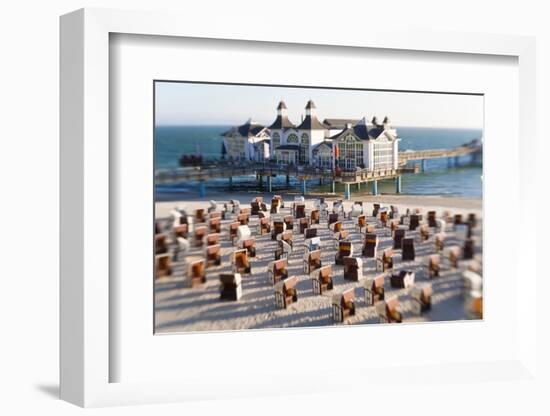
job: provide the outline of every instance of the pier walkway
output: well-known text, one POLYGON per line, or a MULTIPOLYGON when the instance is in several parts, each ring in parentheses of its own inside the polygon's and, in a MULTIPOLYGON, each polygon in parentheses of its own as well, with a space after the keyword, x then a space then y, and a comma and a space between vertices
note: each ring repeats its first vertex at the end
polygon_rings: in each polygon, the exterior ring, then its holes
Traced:
POLYGON ((402 164, 412 161, 432 159, 451 158, 472 154, 479 154, 481 151, 481 146, 474 142, 472 142, 455 148, 449 149, 432 149, 412 151, 408 150, 399 152, 399 163, 402 164))
POLYGON ((481 145, 476 141, 451 149, 432 149, 413 151, 408 150, 399 152, 399 167, 394 169, 366 170, 368 169, 343 170, 324 169, 315 167, 280 164, 273 162, 252 162, 218 161, 194 166, 169 169, 160 169, 155 172, 155 184, 166 184, 187 181, 199 182, 199 193, 204 196, 205 192, 205 182, 212 179, 227 178, 231 187, 233 177, 256 175, 261 186, 263 186, 263 178, 267 178, 267 187, 271 193, 272 176, 285 175, 288 183, 290 177, 296 177, 301 183, 302 193, 306 195, 306 181, 313 179, 332 181, 333 193, 336 183, 343 183, 345 187, 345 198, 350 198, 350 184, 371 183, 373 195, 378 195, 377 184, 379 180, 393 179, 396 183, 396 193, 401 193, 401 175, 408 173, 417 173, 425 170, 425 161, 429 159, 436 159, 447 158, 449 166, 457 165, 459 156, 470 155, 474 158, 479 157, 482 151, 481 145), (407 162, 420 161, 421 165, 409 166, 407 162))

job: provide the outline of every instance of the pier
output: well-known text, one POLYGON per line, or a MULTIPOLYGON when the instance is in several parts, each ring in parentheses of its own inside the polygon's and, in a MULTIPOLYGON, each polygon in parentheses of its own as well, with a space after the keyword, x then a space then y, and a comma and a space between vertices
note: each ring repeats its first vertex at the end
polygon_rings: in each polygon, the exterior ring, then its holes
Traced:
POLYGON ((260 189, 264 186, 264 177, 267 181, 267 190, 272 193, 272 177, 280 175, 285 175, 288 185, 290 176, 299 180, 302 195, 307 195, 307 181, 315 179, 321 183, 325 180, 332 179, 332 192, 335 193, 335 183, 343 183, 345 200, 351 197, 351 186, 355 185, 359 190, 362 184, 371 185, 372 195, 378 195, 378 180, 395 180, 395 193, 401 193, 401 175, 409 173, 418 173, 426 170, 426 160, 448 158, 448 167, 457 166, 459 156, 471 155, 473 161, 479 161, 482 153, 482 147, 479 142, 475 141, 451 149, 430 149, 413 151, 409 150, 399 152, 399 165, 397 169, 389 169, 369 170, 365 169, 347 170, 340 170, 326 169, 309 166, 279 164, 269 161, 264 162, 246 161, 239 162, 223 160, 192 167, 184 167, 172 169, 160 169, 155 172, 155 184, 167 184, 188 181, 199 182, 199 195, 204 198, 206 194, 206 181, 213 179, 227 178, 231 188, 233 177, 256 175, 260 189), (407 162, 417 161, 421 163, 411 167, 407 162))
POLYGON ((399 151, 399 161, 400 165, 412 161, 422 161, 432 159, 450 158, 455 158, 466 155, 471 155, 476 156, 480 155, 482 150, 480 145, 476 142, 471 142, 458 147, 450 149, 432 149, 412 151, 399 151))

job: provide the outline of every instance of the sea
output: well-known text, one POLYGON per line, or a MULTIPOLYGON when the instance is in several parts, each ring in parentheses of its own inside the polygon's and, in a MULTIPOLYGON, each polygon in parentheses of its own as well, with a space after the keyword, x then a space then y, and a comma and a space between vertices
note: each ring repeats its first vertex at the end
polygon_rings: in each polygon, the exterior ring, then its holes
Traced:
MULTIPOLYGON (((482 198, 482 165, 480 161, 475 161, 468 155, 458 158, 458 164, 450 166, 447 159, 426 160, 425 172, 413 174, 403 174, 402 179, 402 194, 482 198)), ((178 167, 178 159, 183 154, 201 154, 204 159, 217 159, 221 158, 222 141, 221 134, 232 126, 219 125, 197 126, 179 126, 157 126, 155 130, 154 147, 155 169, 172 168, 178 167)), ((400 140, 399 151, 412 150, 453 148, 481 138, 482 130, 474 129, 408 127, 396 127, 400 140)), ((198 184, 186 182, 167 185, 156 185, 156 200, 175 199, 180 193, 182 197, 190 193, 197 194, 198 184)), ((233 188, 242 191, 257 191, 258 186, 254 175, 247 177, 233 178, 233 188)), ((273 178, 272 189, 274 193, 301 189, 297 181, 292 179, 287 186, 285 176, 273 178)), ((229 191, 229 181, 224 178, 211 180, 207 184, 207 189, 222 192, 229 191)), ((312 180, 307 182, 307 191, 313 193, 330 192, 330 182, 320 186, 319 180, 312 180)), ((391 180, 378 182, 378 191, 382 194, 386 193, 391 194, 395 192, 395 183, 391 180)), ((370 188, 363 184, 360 190, 352 190, 353 195, 370 192, 370 188)), ((337 183, 336 193, 343 192, 343 187, 337 183)))

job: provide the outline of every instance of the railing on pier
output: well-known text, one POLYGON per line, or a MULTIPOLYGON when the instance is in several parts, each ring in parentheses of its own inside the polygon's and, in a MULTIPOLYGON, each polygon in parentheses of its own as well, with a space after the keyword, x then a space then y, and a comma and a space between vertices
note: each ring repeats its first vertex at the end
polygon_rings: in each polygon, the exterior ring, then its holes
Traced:
POLYGON ((201 165, 197 167, 189 167, 170 169, 160 169, 156 171, 155 180, 158 183, 174 182, 180 180, 189 180, 198 181, 216 178, 224 178, 240 176, 257 175, 267 176, 286 175, 300 178, 301 179, 309 179, 334 176, 333 170, 319 167, 290 165, 267 162, 246 162, 246 163, 231 161, 220 161, 201 165))
POLYGON ((439 158, 449 158, 481 152, 481 145, 472 142, 453 149, 434 149, 414 151, 405 151, 399 152, 399 169, 383 169, 372 171, 361 169, 350 171, 335 171, 331 169, 312 166, 302 166, 291 164, 281 164, 270 161, 261 162, 255 161, 247 161, 243 162, 230 160, 224 160, 208 161, 198 166, 169 169, 160 169, 155 172, 155 183, 160 184, 186 180, 191 181, 204 181, 216 178, 227 178, 254 175, 268 176, 285 175, 295 177, 301 180, 330 178, 342 183, 365 182, 394 178, 404 173, 418 172, 418 167, 411 168, 406 166, 407 162, 417 160, 423 160, 439 158))
POLYGON ((473 153, 477 153, 481 151, 481 145, 466 144, 466 145, 451 149, 435 149, 412 151, 403 151, 399 152, 399 161, 401 165, 409 161, 442 158, 457 157, 473 153))
POLYGON ((372 171, 365 169, 360 170, 352 171, 344 171, 337 173, 334 177, 337 182, 342 182, 344 183, 349 182, 353 183, 360 182, 367 182, 380 179, 388 179, 398 177, 401 173, 401 169, 380 169, 372 171))

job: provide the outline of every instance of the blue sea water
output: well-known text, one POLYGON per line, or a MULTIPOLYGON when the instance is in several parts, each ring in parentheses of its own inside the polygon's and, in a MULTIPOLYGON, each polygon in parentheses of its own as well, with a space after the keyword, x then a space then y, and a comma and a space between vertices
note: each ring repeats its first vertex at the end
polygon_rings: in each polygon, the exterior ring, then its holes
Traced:
MULTIPOLYGON (((460 157, 458 166, 449 167, 446 159, 426 160, 426 172, 402 175, 402 194, 453 196, 482 197, 482 165, 471 163, 469 156, 460 157)), ((220 134, 231 126, 218 125, 220 126, 157 126, 155 130, 154 148, 155 152, 155 169, 178 167, 178 159, 183 154, 202 154, 205 159, 218 159, 221 155, 222 140, 220 134)), ((483 131, 475 129, 428 128, 416 127, 396 127, 401 140, 399 145, 400 151, 409 149, 413 150, 453 148, 481 137, 483 131)), ((196 191, 196 184, 179 184, 156 186, 157 195, 196 191)), ((233 184, 243 190, 256 190, 257 186, 254 177, 234 178, 233 184)), ((380 193, 393 193, 395 189, 393 181, 380 181, 378 187, 380 193)), ((209 188, 219 190, 228 190, 228 180, 220 179, 208 183, 209 188)), ((308 190, 312 192, 329 190, 329 184, 322 188, 316 180, 308 182, 308 190)), ((274 191, 284 190, 286 186, 285 177, 278 177, 273 180, 274 191)), ((290 186, 295 188, 299 185, 291 180, 290 186)), ((362 191, 369 191, 363 183, 362 191)))

